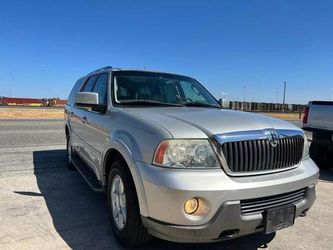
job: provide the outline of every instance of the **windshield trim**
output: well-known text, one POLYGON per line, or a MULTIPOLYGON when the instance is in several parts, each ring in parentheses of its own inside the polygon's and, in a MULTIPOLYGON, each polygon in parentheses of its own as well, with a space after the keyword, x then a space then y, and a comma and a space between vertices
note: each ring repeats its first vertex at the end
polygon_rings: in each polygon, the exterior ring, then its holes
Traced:
MULTIPOLYGON (((221 106, 215 97, 208 91, 206 87, 201 84, 200 82, 193 78, 188 76, 170 73, 154 72, 149 71, 131 70, 122 70, 120 71, 114 71, 112 72, 111 85, 111 102, 114 107, 134 107, 137 105, 125 105, 127 104, 123 103, 116 102, 116 98, 114 88, 115 88, 114 83, 115 85, 115 77, 120 76, 160 76, 168 78, 174 78, 187 80, 194 81, 204 89, 208 94, 216 103, 217 108, 221 107, 222 108, 221 106)), ((174 107, 180 107, 175 105, 174 107)), ((141 105, 144 106, 146 105, 141 105)))

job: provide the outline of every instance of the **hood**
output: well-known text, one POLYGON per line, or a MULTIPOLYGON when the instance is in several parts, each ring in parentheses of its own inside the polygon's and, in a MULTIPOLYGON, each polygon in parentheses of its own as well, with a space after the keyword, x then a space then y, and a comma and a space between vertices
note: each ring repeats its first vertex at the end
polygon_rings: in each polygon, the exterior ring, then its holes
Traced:
POLYGON ((246 112, 231 110, 207 108, 185 107, 150 107, 148 108, 125 108, 126 111, 152 121, 158 124, 170 132, 171 135, 175 138, 206 138, 216 134, 240 131, 258 130, 270 128, 279 129, 285 129, 302 130, 291 123, 282 120, 263 115, 246 112))

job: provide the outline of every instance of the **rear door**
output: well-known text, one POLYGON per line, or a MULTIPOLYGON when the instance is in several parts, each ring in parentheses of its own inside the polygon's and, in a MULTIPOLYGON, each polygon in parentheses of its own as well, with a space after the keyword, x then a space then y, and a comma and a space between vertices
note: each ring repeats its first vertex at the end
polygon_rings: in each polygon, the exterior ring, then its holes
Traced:
MULTIPOLYGON (((95 172, 98 177, 98 170, 101 165, 102 157, 104 151, 104 147, 107 142, 108 132, 105 125, 107 121, 106 120, 105 112, 99 112, 92 110, 84 109, 84 123, 82 135, 82 139, 83 143, 82 148, 82 154, 85 159, 91 166, 95 172)), ((98 77, 93 86, 92 89, 89 89, 89 92, 94 92, 98 93, 99 99, 99 104, 107 105, 107 91, 108 87, 109 77, 108 73, 101 73, 98 77)))
MULTIPOLYGON (((85 156, 86 154, 86 150, 84 141, 85 135, 84 136, 85 130, 85 125, 88 111, 86 108, 80 107, 75 106, 75 109, 73 110, 72 117, 72 125, 75 136, 75 146, 78 151, 79 151, 81 156, 85 156)), ((99 76, 95 75, 90 77, 85 81, 85 82, 83 86, 81 87, 80 92, 91 92, 98 77, 99 76)))
POLYGON ((77 135, 78 123, 80 120, 77 116, 77 109, 75 106, 75 97, 76 95, 80 90, 85 81, 85 78, 82 78, 77 81, 72 90, 68 98, 65 108, 65 118, 67 122, 67 126, 68 125, 71 138, 71 142, 74 149, 78 151, 78 142, 77 135))

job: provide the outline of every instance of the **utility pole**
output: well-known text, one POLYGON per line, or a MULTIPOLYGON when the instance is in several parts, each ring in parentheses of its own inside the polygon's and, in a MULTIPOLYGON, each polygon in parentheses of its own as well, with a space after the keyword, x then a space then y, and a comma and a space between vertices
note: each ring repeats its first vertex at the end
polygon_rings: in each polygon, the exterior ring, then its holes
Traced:
POLYGON ((12 78, 11 80, 12 76, 11 71, 9 74, 9 82, 10 92, 9 96, 12 97, 12 78))
POLYGON ((243 110, 246 110, 245 106, 246 94, 246 86, 243 86, 243 110))
POLYGON ((286 90, 286 86, 287 82, 285 81, 284 80, 284 85, 283 100, 283 110, 285 113, 285 102, 286 90))
POLYGON ((280 92, 276 91, 276 111, 280 110, 279 109, 278 104, 279 106, 278 101, 279 93, 280 92))
POLYGON ((276 103, 278 104, 279 93, 280 92, 276 91, 276 103))

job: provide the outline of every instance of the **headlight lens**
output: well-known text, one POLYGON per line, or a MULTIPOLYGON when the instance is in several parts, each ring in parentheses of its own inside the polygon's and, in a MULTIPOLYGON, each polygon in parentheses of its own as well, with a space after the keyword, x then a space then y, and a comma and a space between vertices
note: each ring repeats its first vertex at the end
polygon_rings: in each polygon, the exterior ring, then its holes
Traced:
POLYGON ((174 168, 219 168, 219 163, 215 153, 212 146, 208 140, 167 140, 160 143, 155 152, 153 160, 153 164, 160 166, 174 168))
POLYGON ((309 157, 309 152, 310 142, 309 142, 307 137, 304 133, 304 143, 303 156, 302 158, 303 160, 309 157))

